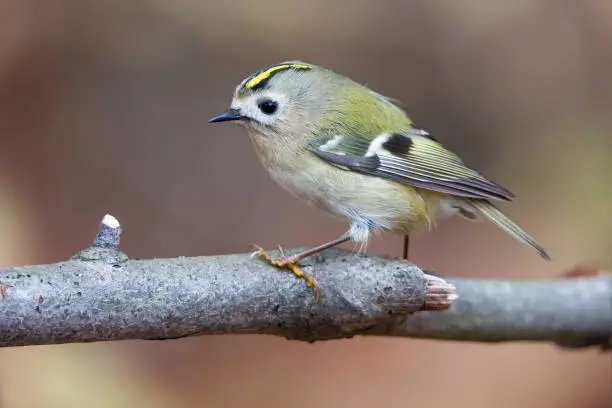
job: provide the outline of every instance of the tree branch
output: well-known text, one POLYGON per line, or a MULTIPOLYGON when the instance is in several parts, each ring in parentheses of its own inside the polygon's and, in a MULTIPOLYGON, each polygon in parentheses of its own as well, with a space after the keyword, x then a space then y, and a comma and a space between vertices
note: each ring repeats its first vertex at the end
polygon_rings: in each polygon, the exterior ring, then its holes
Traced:
POLYGON ((550 279, 534 281, 515 281, 451 278, 447 280, 457 287, 458 298, 453 304, 451 309, 436 313, 422 312, 414 314, 400 324, 375 327, 376 334, 435 339, 489 342, 526 341, 550 341, 567 348, 580 348, 590 346, 598 346, 605 350, 612 348, 612 274, 574 279, 550 279))
POLYGON ((290 274, 244 254, 145 260, 130 259, 119 249, 120 227, 116 219, 107 215, 103 219, 93 245, 61 263, 0 269, 0 346, 9 346, 134 339, 169 339, 201 334, 246 333, 270 334, 308 341, 343 338, 364 334, 478 341, 506 341, 515 340, 550 341, 570 347, 598 346, 610 348, 612 336, 612 276, 521 282, 475 280, 454 278, 446 280, 424 272, 409 262, 378 257, 361 257, 340 249, 327 250, 324 256, 309 257, 301 264, 306 272, 314 274, 321 289, 321 301, 315 305, 313 290, 290 274))

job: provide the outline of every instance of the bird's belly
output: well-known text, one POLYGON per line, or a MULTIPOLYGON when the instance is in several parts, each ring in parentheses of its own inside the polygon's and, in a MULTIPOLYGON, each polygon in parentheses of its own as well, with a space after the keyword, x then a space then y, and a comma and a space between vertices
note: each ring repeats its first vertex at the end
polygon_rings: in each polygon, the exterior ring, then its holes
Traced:
POLYGON ((284 166, 268 166, 263 162, 271 177, 286 190, 296 197, 333 215, 344 218, 351 224, 360 224, 374 230, 379 229, 391 230, 400 233, 407 234, 415 230, 430 226, 437 206, 437 198, 425 192, 393 181, 344 170, 325 164, 321 165, 319 158, 312 156, 299 162, 284 166))

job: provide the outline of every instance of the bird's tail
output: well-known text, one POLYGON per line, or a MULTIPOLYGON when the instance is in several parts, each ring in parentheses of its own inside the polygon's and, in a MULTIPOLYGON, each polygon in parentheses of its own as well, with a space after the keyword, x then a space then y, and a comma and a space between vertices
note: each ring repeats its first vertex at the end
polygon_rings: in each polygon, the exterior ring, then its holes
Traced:
POLYGON ((485 200, 471 200, 470 204, 500 228, 521 242, 536 250, 542 258, 549 260, 551 259, 547 253, 536 241, 519 226, 499 210, 496 206, 485 200))

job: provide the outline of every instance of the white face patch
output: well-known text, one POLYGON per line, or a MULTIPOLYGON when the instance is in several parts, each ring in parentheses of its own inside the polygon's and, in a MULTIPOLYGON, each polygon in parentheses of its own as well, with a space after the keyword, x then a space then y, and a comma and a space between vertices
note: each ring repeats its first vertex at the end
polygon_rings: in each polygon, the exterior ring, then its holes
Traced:
POLYGON ((337 147, 343 139, 345 137, 342 135, 335 135, 334 137, 322 145, 317 148, 323 151, 328 151, 337 147))
POLYGON ((253 94, 248 97, 241 100, 235 99, 232 101, 231 108, 239 110, 242 114, 263 125, 269 125, 279 120, 279 118, 285 114, 287 110, 287 98, 283 95, 279 93, 268 91, 270 92, 253 94), (278 110, 272 114, 264 114, 259 107, 259 102, 267 99, 276 102, 278 105, 278 110))
POLYGON ((383 133, 375 138, 370 144, 368 149, 364 157, 371 157, 376 155, 380 153, 384 153, 385 151, 383 145, 391 138, 391 134, 387 133, 383 133))

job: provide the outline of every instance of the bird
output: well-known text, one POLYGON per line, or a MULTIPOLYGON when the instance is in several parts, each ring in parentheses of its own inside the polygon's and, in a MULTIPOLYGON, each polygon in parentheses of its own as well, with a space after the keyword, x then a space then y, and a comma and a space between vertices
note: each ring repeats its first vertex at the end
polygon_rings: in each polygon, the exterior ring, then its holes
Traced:
MULTIPOLYGON (((271 178, 292 195, 346 222, 349 228, 341 236, 293 255, 285 255, 282 245, 278 247, 280 256, 274 259, 261 246, 253 245, 254 254, 279 268, 286 268, 305 280, 308 287, 318 288, 315 280, 297 265, 300 260, 324 250, 351 241, 357 246, 357 253, 362 253, 373 236, 384 230, 407 237, 416 232, 429 229, 436 225, 436 221, 457 215, 469 220, 487 219, 514 238, 536 251, 544 259, 551 260, 547 252, 526 232, 499 209, 493 202, 512 201, 515 196, 508 190, 467 165, 426 130, 413 122, 399 102, 331 69, 299 60, 288 60, 252 72, 236 86, 228 109, 210 119, 208 123, 233 122, 244 126, 259 160, 271 178)), ((403 254, 407 258, 407 244, 403 254)))

